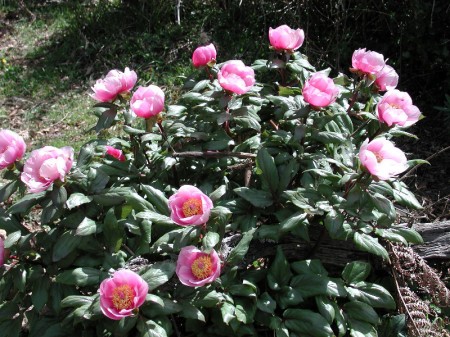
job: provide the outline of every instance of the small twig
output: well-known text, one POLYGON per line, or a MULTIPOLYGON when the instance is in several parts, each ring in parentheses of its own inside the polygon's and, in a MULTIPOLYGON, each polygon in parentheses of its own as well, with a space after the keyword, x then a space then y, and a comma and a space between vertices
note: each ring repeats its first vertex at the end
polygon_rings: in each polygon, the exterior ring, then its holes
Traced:
MULTIPOLYGON (((422 163, 419 164, 413 167, 402 176, 399 180, 399 181, 403 181, 406 177, 410 176, 415 170, 422 165, 424 164, 422 163)), ((440 154, 450 149, 450 146, 445 147, 447 148, 442 149, 425 159, 427 162, 429 161, 440 154)))
POLYGON ((256 154, 251 153, 239 152, 224 152, 204 151, 188 151, 184 152, 173 152, 172 155, 174 157, 196 157, 217 158, 229 157, 244 158, 242 159, 249 158, 256 158, 256 154))

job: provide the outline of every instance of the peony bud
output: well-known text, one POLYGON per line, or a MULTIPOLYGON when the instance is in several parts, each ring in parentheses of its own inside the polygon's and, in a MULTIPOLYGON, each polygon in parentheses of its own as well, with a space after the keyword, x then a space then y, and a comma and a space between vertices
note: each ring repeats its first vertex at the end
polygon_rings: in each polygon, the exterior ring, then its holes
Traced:
POLYGON ((364 48, 365 49, 361 49, 355 50, 352 56, 352 69, 353 71, 368 75, 374 75, 382 70, 385 65, 384 55, 373 51, 368 51, 364 48))
POLYGON ((339 89, 334 83, 332 79, 328 77, 323 73, 318 72, 312 75, 310 79, 306 82, 303 88, 302 93, 306 102, 316 107, 325 107, 329 105, 335 101, 339 93, 339 89))
POLYGON ((255 83, 255 78, 254 71, 251 67, 245 66, 243 62, 239 60, 230 60, 223 65, 218 73, 218 79, 219 83, 224 89, 232 92, 238 94, 243 94, 250 90, 250 89, 255 83))
POLYGON ((126 67, 124 72, 117 70, 112 70, 108 73, 104 79, 98 79, 92 89, 95 93, 90 95, 94 99, 101 102, 110 102, 115 100, 119 94, 125 93, 130 91, 134 86, 137 80, 137 76, 135 72, 126 67))
POLYGON ((106 146, 106 154, 107 154, 115 158, 120 161, 124 161, 126 160, 125 156, 124 156, 122 151, 111 146, 106 146))
POLYGON ((416 106, 412 104, 412 100, 408 93, 395 89, 386 92, 377 106, 377 116, 380 122, 385 123, 389 126, 398 125, 404 127, 411 126, 417 122, 421 114, 420 110, 416 106))
POLYGON ((155 116, 159 113, 164 109, 165 96, 163 91, 157 86, 153 85, 150 85, 146 87, 139 87, 133 95, 130 103, 131 109, 138 117, 145 118, 149 118, 155 116))
POLYGON ((301 29, 297 29, 295 30, 286 25, 282 25, 274 29, 269 28, 269 40, 271 45, 275 50, 280 51, 285 51, 292 52, 297 49, 303 44, 305 36, 304 35, 304 31, 301 29))
POLYGON ((0 130, 0 169, 3 169, 11 165, 16 161, 21 159, 24 154, 26 149, 26 145, 22 137, 16 133, 12 131, 8 130, 0 130))
POLYGON ((212 43, 208 45, 196 48, 192 56, 192 62, 194 66, 196 68, 209 65, 210 64, 216 60, 216 51, 215 47, 212 43))
POLYGON ((375 84, 381 92, 382 91, 391 90, 395 89, 398 83, 399 77, 395 70, 391 66, 387 65, 385 65, 382 69, 382 70, 377 73, 376 72, 376 77, 375 84))

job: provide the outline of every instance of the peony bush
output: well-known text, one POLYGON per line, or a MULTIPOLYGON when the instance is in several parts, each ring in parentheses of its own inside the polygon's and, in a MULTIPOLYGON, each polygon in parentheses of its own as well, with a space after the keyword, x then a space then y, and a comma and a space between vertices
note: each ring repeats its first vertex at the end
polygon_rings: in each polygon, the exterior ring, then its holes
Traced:
POLYGON ((258 59, 249 67, 240 60, 222 60, 213 44, 198 47, 192 55, 193 69, 177 102, 166 100, 164 91, 156 84, 139 85, 138 75, 132 70, 113 70, 93 85, 91 95, 98 121, 93 128, 99 135, 115 135, 105 140, 99 136, 85 144, 76 156, 71 147, 56 148, 47 146, 25 154, 25 141, 10 130, 0 130, 0 160, 4 183, 0 189, 0 263, 0 330, 3 336, 159 336, 275 336, 280 337, 377 336, 381 328, 400 336, 394 289, 389 272, 389 245, 420 243, 423 239, 412 229, 397 224, 397 207, 420 208, 420 204, 398 176, 419 161, 410 160, 394 143, 398 136, 410 135, 406 129, 420 119, 421 113, 407 94, 395 89, 399 77, 381 54, 358 48, 349 62, 349 74, 336 73, 330 69, 317 70, 299 50, 305 37, 303 31, 283 25, 268 32, 268 59, 258 59), (339 252, 324 253, 331 246, 361 251, 352 258, 339 258, 339 252), (384 278, 380 278, 380 265, 384 266, 384 278))

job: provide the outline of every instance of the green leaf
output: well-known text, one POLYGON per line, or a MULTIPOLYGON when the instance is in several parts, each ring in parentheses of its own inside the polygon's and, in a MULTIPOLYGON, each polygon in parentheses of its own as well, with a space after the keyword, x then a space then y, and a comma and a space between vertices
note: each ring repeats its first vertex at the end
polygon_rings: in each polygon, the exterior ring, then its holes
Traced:
POLYGON ((91 196, 87 196, 81 193, 72 193, 66 202, 66 205, 69 210, 70 210, 81 205, 91 202, 93 199, 93 197, 91 196))
POLYGON ((384 337, 406 337, 406 334, 402 334, 406 331, 406 320, 404 314, 399 314, 401 315, 383 317, 381 326, 378 330, 378 335, 384 337))
POLYGON ((396 219, 396 212, 394 207, 391 201, 382 195, 378 193, 374 193, 374 194, 370 196, 375 207, 381 212, 386 215, 391 219, 396 219))
POLYGON ((140 271, 141 276, 147 283, 149 287, 149 292, 164 284, 172 277, 175 271, 175 264, 171 261, 162 261, 164 262, 159 262, 152 265, 140 271))
POLYGON ((353 319, 369 323, 375 326, 379 323, 379 318, 373 307, 363 302, 357 301, 351 301, 353 302, 348 302, 344 304, 343 308, 349 317, 353 319))
POLYGON ((278 245, 275 258, 270 267, 267 276, 267 281, 270 288, 274 290, 278 290, 282 287, 287 285, 293 275, 290 269, 289 263, 286 259, 281 247, 278 245))
POLYGON ((94 129, 98 133, 102 130, 109 128, 113 123, 117 114, 117 106, 114 105, 109 103, 101 103, 96 106, 97 108, 98 106, 97 110, 101 109, 102 113, 98 119, 98 121, 94 129), (102 106, 99 105, 102 104, 102 106))
POLYGON ((75 232, 75 235, 80 236, 85 236, 89 235, 94 234, 97 232, 97 225, 95 221, 86 217, 81 222, 78 226, 75 232))
POLYGON ((365 322, 349 318, 350 332, 350 336, 353 337, 378 337, 378 335, 376 329, 372 324, 365 322))
POLYGON ((0 330, 3 336, 12 337, 17 337, 21 334, 22 328, 22 323, 23 317, 24 316, 20 315, 12 319, 6 320, 2 322, 0 322, 0 330))
POLYGON ((414 244, 423 244, 424 242, 422 236, 416 231, 412 228, 408 228, 393 226, 391 229, 391 231, 401 236, 408 242, 414 244))
POLYGON ((302 297, 306 298, 318 295, 325 295, 337 297, 343 297, 347 295, 347 292, 341 279, 332 279, 328 277, 323 275, 311 274, 304 274, 292 277, 291 286, 298 290, 298 291, 302 297))
POLYGON ((168 205, 168 200, 165 196, 163 192, 149 185, 141 185, 141 187, 146 196, 150 203, 154 206, 157 211, 163 215, 169 216, 170 214, 169 208, 168 205))
POLYGON ((345 266, 345 267, 342 273, 342 277, 346 283, 353 283, 361 281, 363 281, 367 278, 370 273, 371 269, 371 265, 369 263, 360 261, 354 261, 349 263, 345 266))
POLYGON ((146 321, 142 319, 143 320, 138 320, 137 328, 139 332, 139 337, 168 337, 167 331, 160 325, 154 321, 150 320, 146 321))
POLYGON ((16 191, 19 186, 19 182, 18 180, 14 180, 4 185, 0 188, 0 202, 4 202, 5 201, 16 191))
POLYGON ((227 261, 228 264, 233 265, 238 263, 243 259, 247 252, 251 241, 256 230, 256 228, 246 231, 238 244, 234 247, 228 256, 227 261))
POLYGON ((316 140, 324 144, 328 144, 332 143, 333 144, 340 144, 346 141, 346 138, 342 133, 325 131, 318 131, 314 130, 312 134, 312 139, 316 140))
POLYGON ((404 183, 397 181, 396 180, 393 184, 394 189, 393 190, 393 195, 395 200, 400 204, 407 207, 414 209, 421 209, 423 208, 416 198, 414 194, 410 191, 408 189, 404 183))
POLYGON ((245 200, 252 204, 253 206, 261 208, 265 208, 272 205, 273 204, 272 195, 268 192, 260 190, 253 189, 245 187, 241 187, 239 188, 235 188, 234 191, 237 194, 245 200))
POLYGON ((271 314, 273 314, 276 308, 277 304, 275 300, 266 292, 264 292, 257 300, 257 308, 262 311, 271 314))
POLYGON ((274 158, 269 154, 266 148, 263 147, 258 151, 256 159, 256 163, 258 170, 262 176, 262 180, 269 186, 269 189, 274 196, 277 191, 279 183, 279 178, 277 168, 275 164, 274 158))
POLYGON ((364 302, 375 308, 395 309, 396 305, 394 300, 390 293, 383 287, 377 284, 361 281, 356 283, 352 283, 350 287, 346 287, 348 295, 351 300, 355 300, 364 302))
POLYGON ((40 202, 40 200, 44 197, 46 192, 41 192, 37 193, 29 194, 26 195, 21 199, 13 204, 8 210, 8 212, 12 214, 23 213, 28 213, 31 208, 35 205, 40 202))
POLYGON ((303 335, 318 337, 329 337, 333 335, 333 331, 325 318, 319 314, 314 312, 310 310, 298 309, 288 309, 283 312, 284 322, 285 326, 290 330, 298 334, 303 335))
POLYGON ((93 297, 89 296, 74 295, 70 295, 65 298, 61 301, 61 306, 62 308, 73 307, 79 307, 83 305, 90 305, 93 301, 93 297))
POLYGON ((56 276, 55 280, 59 283, 63 284, 80 286, 81 287, 93 285, 99 285, 100 281, 100 277, 103 273, 99 270, 94 268, 86 267, 79 267, 81 268, 76 268, 72 270, 68 270, 61 273, 56 276))
POLYGON ((219 242, 220 241, 220 237, 218 233, 212 232, 208 232, 204 237, 202 240, 202 244, 203 250, 205 253, 209 253, 219 242))
POLYGON ((244 324, 250 324, 254 321, 253 320, 256 310, 256 304, 252 301, 248 299, 237 297, 239 298, 235 298, 235 313, 236 319, 244 324))
POLYGON ((165 215, 160 214, 151 210, 148 210, 140 212, 135 216, 142 219, 146 219, 156 224, 163 225, 174 225, 174 223, 171 218, 165 215))
POLYGON ((307 260, 299 261, 292 263, 291 264, 292 269, 298 274, 305 274, 320 275, 327 276, 328 274, 326 270, 323 266, 320 260, 315 259, 313 260, 307 260))
POLYGON ((331 301, 328 297, 324 296, 315 296, 315 301, 320 314, 326 319, 329 324, 331 325, 335 318, 336 313, 335 310, 334 302, 331 301))
POLYGON ((43 276, 43 277, 39 278, 33 283, 31 297, 32 303, 37 310, 40 311, 48 301, 49 294, 48 292, 50 285, 49 279, 47 277, 43 276))
POLYGON ((71 230, 63 233, 57 240, 53 248, 53 252, 52 257, 53 262, 56 262, 62 259, 71 253, 75 249, 76 249, 81 242, 81 237, 76 235, 75 236, 75 231, 71 230))
POLYGON ((298 289, 290 286, 284 286, 275 294, 277 302, 277 303, 281 309, 284 309, 290 307, 294 307, 303 302, 304 301, 303 297, 298 289))
POLYGON ((307 227, 308 225, 307 217, 307 213, 306 213, 302 211, 293 214, 286 219, 281 222, 280 221, 280 226, 279 230, 285 233, 293 230, 299 227, 307 227))
POLYGON ((386 260, 389 260, 388 252, 386 250, 378 241, 378 239, 372 237, 367 234, 356 232, 354 234, 353 240, 355 244, 358 249, 372 253, 381 257, 386 260))
POLYGON ((328 212, 325 218, 324 224, 329 234, 332 239, 341 240, 345 240, 347 237, 349 233, 345 230, 344 225, 344 217, 342 213, 338 212, 337 212, 333 209, 332 211, 328 212))
POLYGON ((182 309, 179 315, 185 318, 198 320, 203 322, 207 322, 206 321, 204 314, 197 308, 193 305, 189 303, 182 303, 182 309))
POLYGON ((55 185, 54 184, 53 189, 50 194, 53 204, 59 207, 60 207, 66 203, 67 199, 67 191, 64 186, 59 186, 55 185))
POLYGON ((109 248, 109 252, 118 252, 122 244, 124 233, 123 227, 118 222, 114 213, 114 209, 110 208, 106 214, 103 224, 103 234, 105 238, 105 245, 109 248))
POLYGON ((224 302, 220 308, 220 309, 222 316, 223 322, 228 325, 235 317, 236 319, 235 313, 235 309, 234 305, 228 302, 224 302))
POLYGON ((4 248, 10 248, 20 240, 21 236, 21 231, 15 231, 15 232, 8 234, 8 235, 4 242, 4 248))

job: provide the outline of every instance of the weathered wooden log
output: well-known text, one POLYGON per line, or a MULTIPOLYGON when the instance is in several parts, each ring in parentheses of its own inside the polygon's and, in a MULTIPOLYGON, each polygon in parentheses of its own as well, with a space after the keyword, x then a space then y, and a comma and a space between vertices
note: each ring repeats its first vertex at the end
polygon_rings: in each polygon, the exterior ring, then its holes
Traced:
MULTIPOLYGON (((360 260, 370 261, 374 256, 357 249, 353 243, 349 241, 332 240, 322 226, 312 226, 310 229, 311 242, 306 242, 290 235, 278 243, 270 241, 258 242, 253 241, 245 260, 244 263, 248 264, 259 258, 266 258, 274 256, 278 245, 281 245, 284 253, 289 260, 316 259, 320 259, 324 264, 339 267, 345 266, 349 261, 360 260)), ((413 246, 414 251, 426 260, 433 259, 450 259, 450 221, 418 224, 413 225, 413 229, 420 233, 424 240, 424 244, 413 246)))

